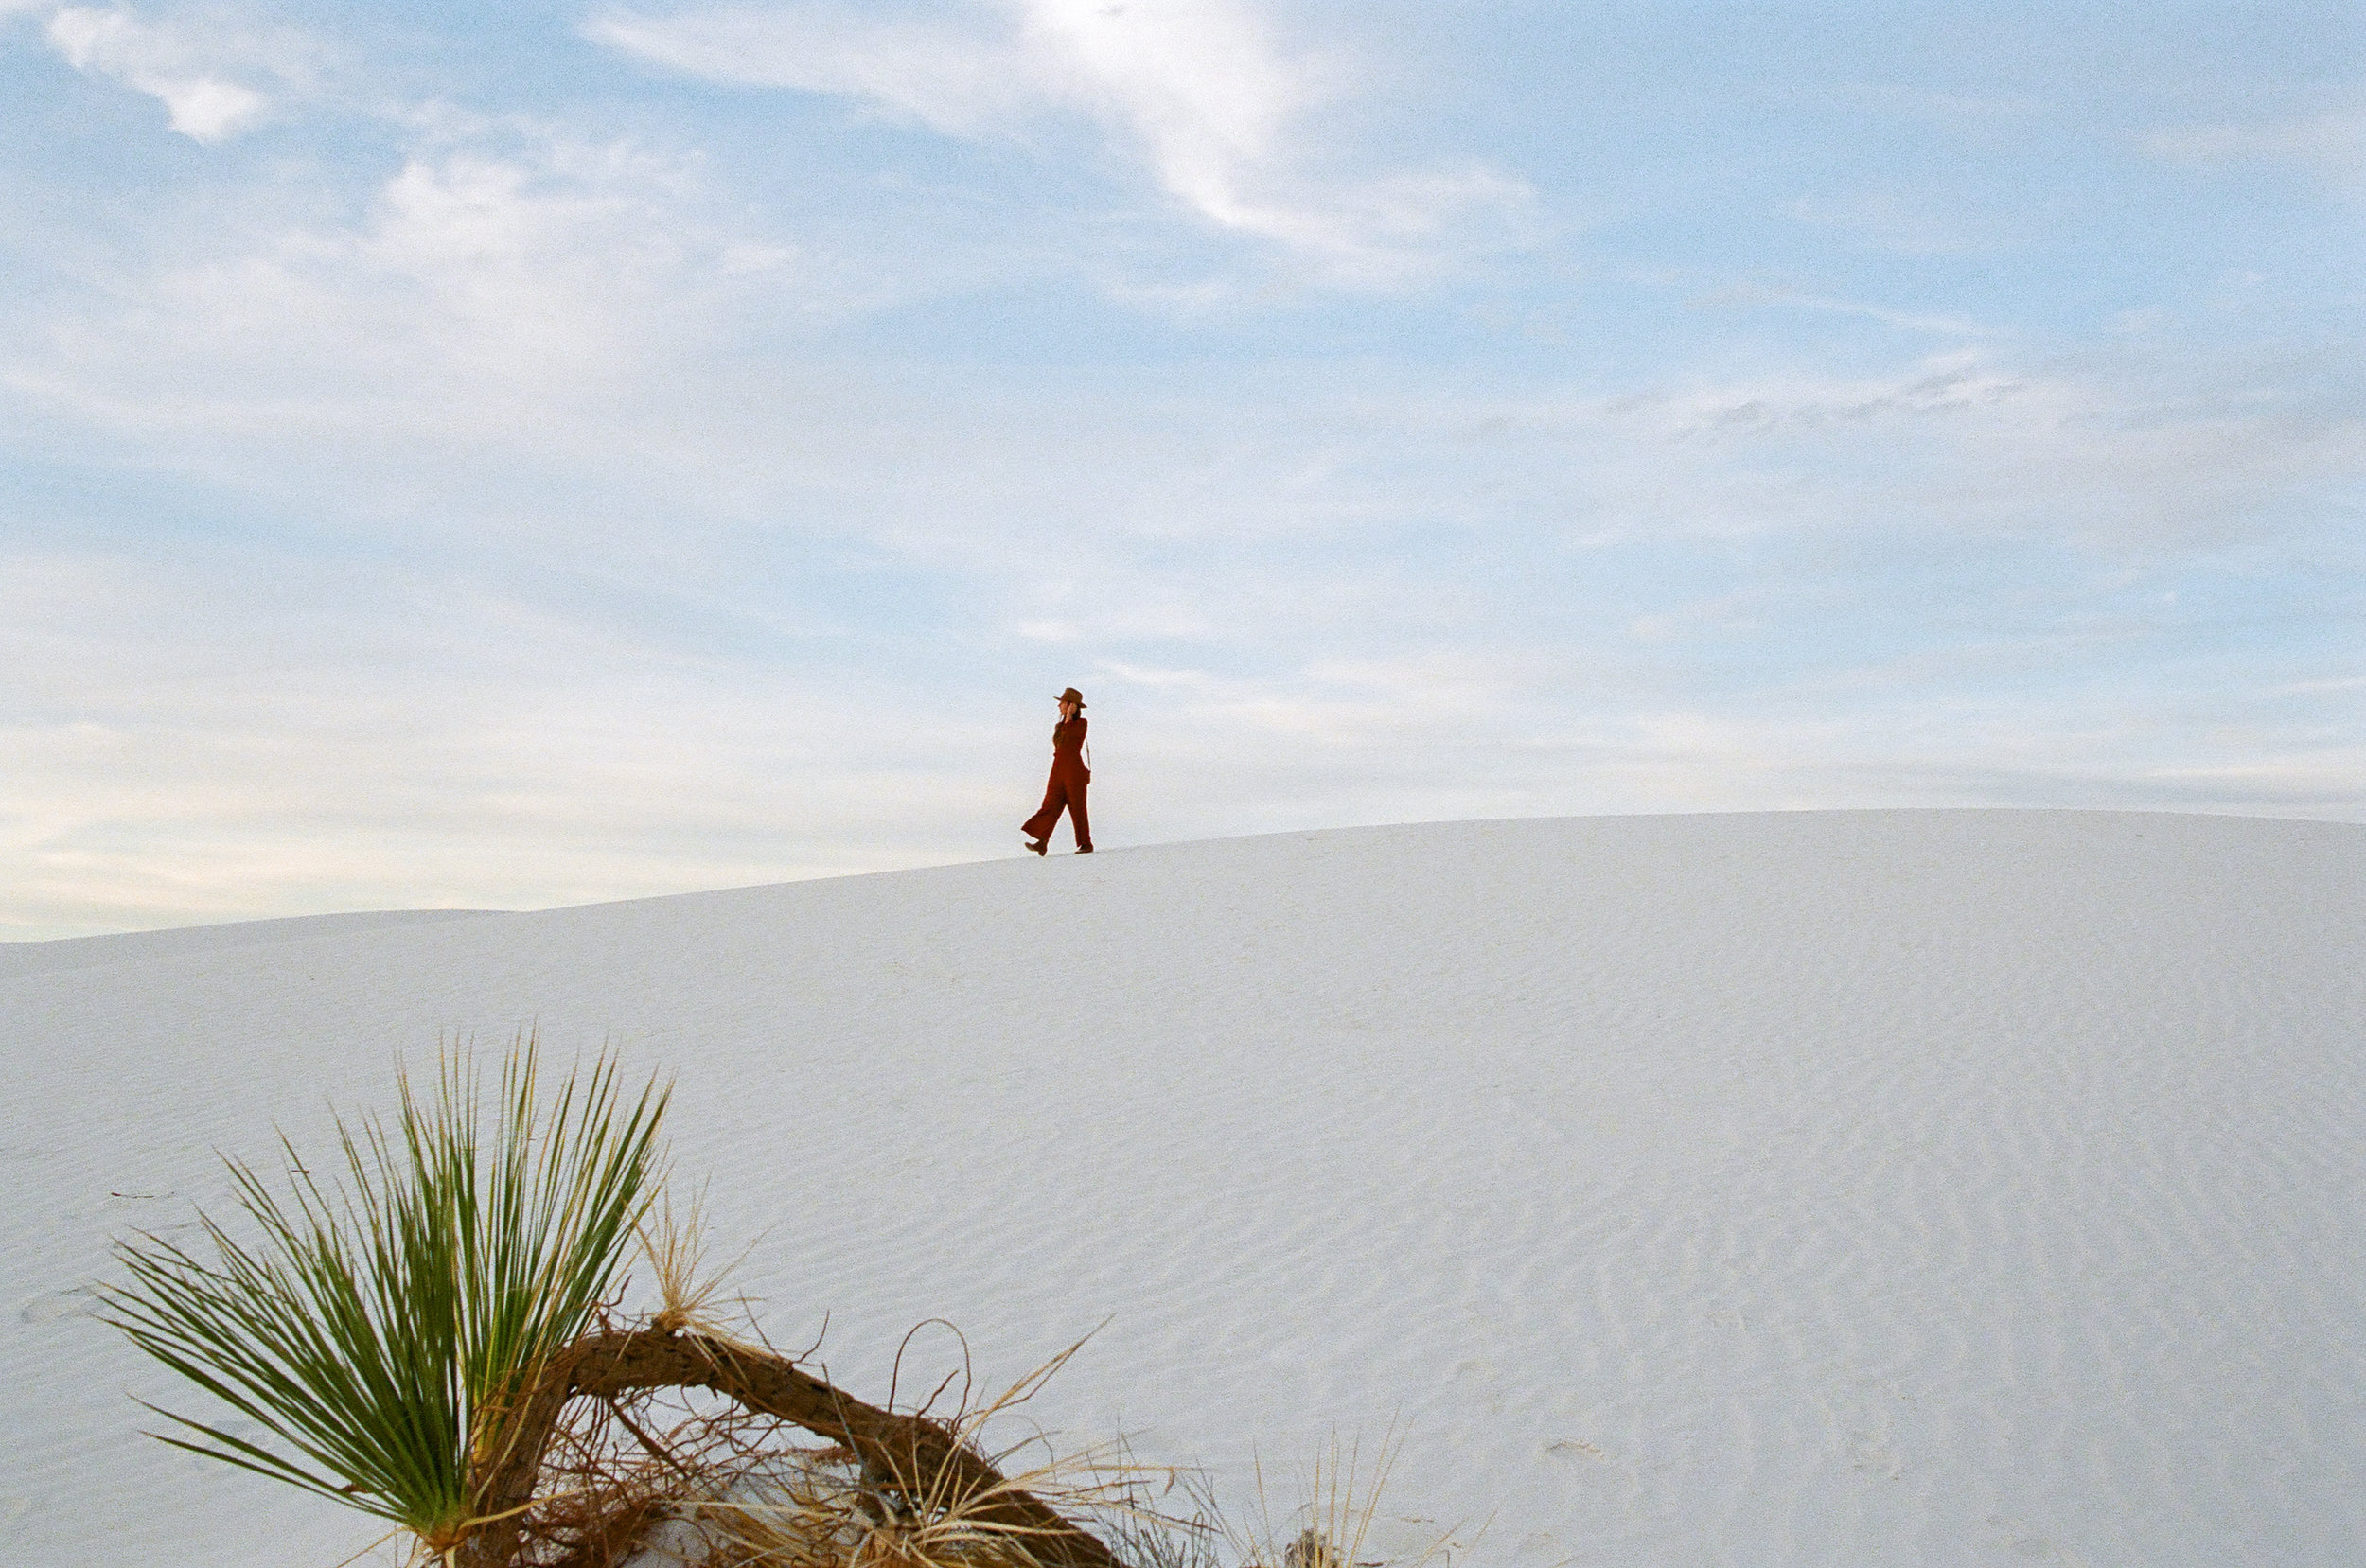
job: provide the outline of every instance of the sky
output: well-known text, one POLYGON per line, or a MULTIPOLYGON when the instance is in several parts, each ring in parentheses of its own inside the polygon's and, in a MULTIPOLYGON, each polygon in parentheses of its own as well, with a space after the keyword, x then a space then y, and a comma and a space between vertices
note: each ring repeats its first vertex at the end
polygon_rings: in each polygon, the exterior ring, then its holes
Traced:
POLYGON ((1017 854, 1064 685, 1087 695, 1101 847, 1380 822, 1627 812, 1979 805, 2175 809, 2366 820, 2366 17, 2355 4, 1581 4, 1181 0, 85 5, 0 0, 0 935, 20 940, 357 908, 541 907, 1017 854))

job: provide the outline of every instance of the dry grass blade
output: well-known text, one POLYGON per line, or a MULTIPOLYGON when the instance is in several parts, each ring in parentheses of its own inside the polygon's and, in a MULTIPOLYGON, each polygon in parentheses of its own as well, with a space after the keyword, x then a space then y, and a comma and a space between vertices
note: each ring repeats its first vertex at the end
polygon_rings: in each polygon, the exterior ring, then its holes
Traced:
POLYGON ((719 1338, 731 1339, 719 1311, 723 1308, 746 1309, 746 1296, 721 1297, 724 1281, 763 1238, 758 1237, 727 1264, 710 1270, 706 1263, 712 1245, 706 1210, 707 1187, 703 1182, 685 1207, 678 1212, 670 1187, 662 1189, 653 1212, 636 1226, 636 1235, 651 1265, 661 1295, 661 1309, 650 1320, 650 1327, 666 1333, 694 1329, 719 1338))
POLYGON ((1063 1515, 1121 1516, 1132 1513, 1150 1484, 1172 1481, 1171 1470, 1135 1463, 1117 1443, 1061 1455, 1039 1429, 994 1452, 988 1428, 1000 1426, 1075 1354, 1081 1340, 982 1404, 958 1410, 943 1423, 955 1446, 987 1460, 998 1478, 980 1486, 965 1482, 950 1463, 920 1476, 892 1476, 839 1450, 808 1451, 770 1471, 751 1472, 731 1495, 717 1496, 700 1507, 729 1548, 715 1562, 783 1568, 1040 1568, 1061 1561, 1059 1530, 1015 1521, 1004 1502, 1028 1497, 1063 1515), (1039 1448, 1038 1462, 1004 1471, 1012 1455, 1039 1448))
POLYGON ((1246 1530, 1217 1521, 1244 1568, 1418 1568, 1449 1553, 1457 1525, 1448 1527, 1417 1552, 1377 1559, 1368 1559, 1372 1528, 1390 1474, 1402 1452, 1405 1432, 1393 1421, 1368 1462, 1359 1437, 1343 1440, 1335 1431, 1311 1467, 1302 1503, 1276 1519, 1272 1512, 1262 1463, 1256 1466, 1257 1524, 1246 1530))

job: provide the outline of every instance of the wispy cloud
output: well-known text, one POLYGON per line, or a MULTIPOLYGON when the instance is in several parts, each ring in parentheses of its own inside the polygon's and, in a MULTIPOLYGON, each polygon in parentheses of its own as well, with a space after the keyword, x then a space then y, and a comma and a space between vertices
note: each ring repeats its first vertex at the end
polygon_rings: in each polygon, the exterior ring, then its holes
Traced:
POLYGON ((1700 298, 1696 303, 1703 306, 1751 307, 1765 306, 1781 307, 1859 317, 1912 331, 1961 337, 1982 337, 1988 330, 1969 317, 1898 310, 1874 304, 1757 284, 1739 284, 1721 289, 1700 298))
POLYGON ((1478 162, 1343 175, 1306 140, 1308 114, 1342 88, 1336 73, 1282 48, 1255 14, 1236 0, 1178 0, 1157 5, 1111 5, 1103 0, 1006 0, 895 18, 814 3, 704 9, 661 16, 613 9, 588 25, 591 37, 645 60, 715 81, 844 96, 958 138, 1017 136, 1051 115, 1083 116, 1128 157, 1139 160, 1172 200, 1219 228, 1280 243, 1338 282, 1393 284, 1432 272, 1444 259, 1498 242, 1530 198, 1523 181, 1478 162))
POLYGON ((2106 552, 2179 551, 2322 530, 2340 490, 2366 467, 2366 416, 2341 392, 2232 407, 2209 391, 2224 368, 2165 365, 2132 355, 2115 362, 2039 370, 1986 346, 1923 356, 1889 373, 1852 379, 1809 373, 1718 380, 1575 402, 1529 416, 1604 447, 1603 488, 1636 523, 1666 517, 1673 526, 1722 533, 1840 528, 1984 537, 2039 535, 2106 552), (1675 485, 1686 500, 1663 508, 1656 487, 1675 485))
POLYGON ((287 28, 256 28, 217 14, 178 15, 151 22, 127 7, 101 8, 71 6, 54 11, 44 29, 51 44, 78 70, 113 79, 157 99, 167 108, 172 131, 202 143, 220 142, 261 124, 284 97, 301 90, 310 78, 321 49, 314 42, 287 28))
POLYGON ((478 440, 554 431, 558 404, 578 405, 662 360, 697 351, 726 316, 771 302, 785 314, 825 309, 859 284, 821 277, 821 264, 802 248, 714 218, 716 202, 692 160, 619 141, 591 142, 526 119, 489 119, 439 109, 415 116, 399 161, 347 220, 288 224, 274 204, 247 213, 227 203, 206 214, 203 232, 161 228, 151 255, 123 257, 105 289, 46 332, 21 322, 16 344, 0 341, 0 384, 41 405, 122 430, 224 433, 259 429, 367 432, 376 439, 478 440))

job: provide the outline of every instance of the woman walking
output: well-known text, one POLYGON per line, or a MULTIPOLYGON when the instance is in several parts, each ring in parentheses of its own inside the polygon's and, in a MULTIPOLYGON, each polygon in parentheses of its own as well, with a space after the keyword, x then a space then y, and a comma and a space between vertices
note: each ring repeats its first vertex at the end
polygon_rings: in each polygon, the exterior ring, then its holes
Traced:
POLYGON ((1040 856, 1047 853, 1049 838, 1064 809, 1068 812, 1077 854, 1093 853, 1086 799, 1091 774, 1083 756, 1087 722, 1081 714, 1086 705, 1079 691, 1071 685, 1058 698, 1061 716, 1053 731, 1053 759, 1042 808, 1023 825, 1028 848, 1040 856))

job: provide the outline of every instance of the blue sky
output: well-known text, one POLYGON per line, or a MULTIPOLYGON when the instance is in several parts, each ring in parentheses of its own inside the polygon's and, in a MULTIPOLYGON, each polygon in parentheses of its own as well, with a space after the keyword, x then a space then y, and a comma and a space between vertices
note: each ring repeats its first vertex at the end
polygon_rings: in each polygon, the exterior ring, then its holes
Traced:
POLYGON ((1089 695, 1103 845, 1357 823, 1510 815, 1924 804, 2131 806, 2366 819, 2366 14, 2353 5, 1740 6, 957 0, 943 4, 0 5, 0 936, 35 937, 365 907, 529 907, 1015 854, 1063 684, 1089 695))

